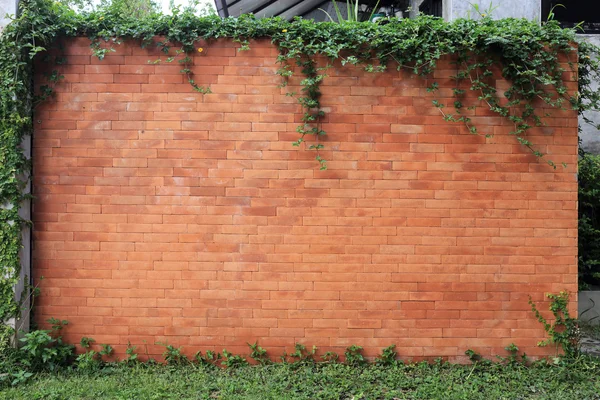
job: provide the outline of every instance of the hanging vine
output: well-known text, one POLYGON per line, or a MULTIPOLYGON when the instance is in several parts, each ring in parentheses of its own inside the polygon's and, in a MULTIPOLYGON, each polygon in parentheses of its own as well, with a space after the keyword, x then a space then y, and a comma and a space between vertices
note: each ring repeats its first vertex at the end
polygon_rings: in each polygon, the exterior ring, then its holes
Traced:
POLYGON ((304 110, 298 131, 299 139, 292 144, 315 152, 321 170, 327 167, 319 151, 324 148, 322 122, 325 114, 320 102, 322 82, 327 79, 326 71, 337 61, 375 73, 392 69, 409 71, 432 82, 428 89, 434 96, 440 86, 431 77, 442 57, 453 57, 456 69, 453 106, 432 99, 446 120, 465 124, 471 133, 478 134, 478 127, 469 116, 476 107, 486 108, 511 122, 515 139, 539 157, 544 156, 526 136, 530 129, 543 124, 544 116, 538 105, 563 108, 571 107, 581 112, 599 109, 600 95, 590 84, 599 79, 597 48, 587 43, 575 44, 575 31, 562 29, 556 21, 539 24, 521 19, 494 20, 485 16, 478 20, 463 19, 452 22, 426 16, 403 20, 386 20, 381 23, 358 22, 322 23, 299 19, 290 22, 277 18, 258 19, 252 16, 222 19, 217 16, 197 17, 189 10, 175 10, 172 15, 150 13, 144 17, 126 14, 107 7, 79 14, 60 3, 47 0, 23 0, 20 5, 20 15, 3 31, 0 40, 0 250, 0 322, 19 314, 19 302, 14 298, 13 289, 20 273, 21 226, 26 223, 18 214, 30 166, 21 149, 21 141, 32 132, 33 104, 52 95, 52 83, 61 80, 58 71, 49 75, 49 84, 38 90, 39 97, 34 97, 32 62, 59 38, 85 36, 90 38, 92 53, 101 59, 125 40, 138 40, 142 47, 158 46, 167 57, 164 62, 177 61, 193 90, 210 96, 210 88, 198 85, 192 74, 193 54, 205 50, 196 46, 199 40, 209 41, 220 38, 229 38, 240 44, 240 51, 249 49, 251 39, 270 38, 280 51, 277 61, 284 84, 299 70, 303 77, 300 93, 293 93, 304 110), (570 94, 562 78, 567 73, 578 74, 579 90, 570 94), (511 87, 503 93, 498 93, 493 81, 499 72, 511 87), (468 91, 476 93, 476 100, 465 100, 468 91), (573 70, 576 61, 579 70, 573 70))

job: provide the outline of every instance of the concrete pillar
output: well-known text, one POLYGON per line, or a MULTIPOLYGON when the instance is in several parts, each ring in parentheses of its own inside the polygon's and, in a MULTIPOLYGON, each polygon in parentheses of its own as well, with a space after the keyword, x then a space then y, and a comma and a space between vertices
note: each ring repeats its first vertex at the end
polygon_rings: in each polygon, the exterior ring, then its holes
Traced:
POLYGON ((412 18, 416 18, 419 14, 419 8, 424 1, 425 0, 410 0, 410 8, 409 17, 412 18))
POLYGON ((514 18, 524 18, 536 21, 540 21, 541 17, 541 0, 444 0, 443 5, 443 14, 445 20, 453 20, 461 18, 478 18, 480 13, 488 14, 497 19, 513 17, 514 18), (479 9, 478 13, 473 4, 477 4, 479 9))
MULTIPOLYGON (((23 298, 22 310, 20 318, 11 320, 11 325, 17 332, 22 331, 28 332, 30 325, 30 314, 31 300, 29 296, 29 284, 31 281, 31 263, 32 265, 31 252, 32 236, 31 227, 27 225, 22 227, 22 248, 20 252, 20 257, 21 267, 19 280, 15 287, 15 296, 17 300, 23 298), (22 295, 25 291, 25 296, 22 295)), ((26 199, 20 204, 19 215, 25 220, 31 220, 31 199, 26 199)), ((31 159, 32 139, 32 135, 26 135, 21 144, 24 153, 27 159, 31 159)), ((24 190, 26 194, 31 194, 31 183, 29 174, 21 177, 28 182, 24 190)))
MULTIPOLYGON (((31 273, 31 231, 29 227, 24 227, 22 234, 22 238, 23 248, 20 253, 21 265, 20 279, 18 283, 15 287, 15 295, 17 299, 20 299, 23 292, 27 287, 31 273)), ((16 16, 18 7, 18 0, 0 0, 0 35, 2 30, 12 19, 7 16, 16 16)), ((23 305, 23 311, 20 319, 12 319, 8 321, 9 325, 18 330, 28 331, 29 327, 29 298, 23 305)), ((19 215, 26 220, 31 220, 31 208, 30 200, 26 200, 20 205, 19 215)), ((23 140, 22 144, 23 150, 27 158, 31 158, 31 136, 26 136, 23 140)), ((31 184, 29 183, 25 190, 26 194, 31 192, 31 184)), ((10 207, 13 205, 1 205, 4 207, 10 207)), ((25 179, 28 177, 21 177, 25 179)), ((0 321, 2 323, 7 321, 0 321)))

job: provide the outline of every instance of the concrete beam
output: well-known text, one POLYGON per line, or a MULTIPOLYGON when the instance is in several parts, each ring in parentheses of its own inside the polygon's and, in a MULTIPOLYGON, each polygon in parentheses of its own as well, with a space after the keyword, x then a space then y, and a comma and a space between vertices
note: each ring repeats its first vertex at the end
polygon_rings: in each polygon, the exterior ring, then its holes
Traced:
POLYGON ((443 9, 444 19, 449 21, 461 18, 471 18, 476 19, 480 17, 480 13, 490 14, 494 19, 511 18, 525 18, 530 20, 541 21, 541 0, 444 0, 443 5, 443 9), (479 13, 473 5, 477 4, 479 9, 479 13))

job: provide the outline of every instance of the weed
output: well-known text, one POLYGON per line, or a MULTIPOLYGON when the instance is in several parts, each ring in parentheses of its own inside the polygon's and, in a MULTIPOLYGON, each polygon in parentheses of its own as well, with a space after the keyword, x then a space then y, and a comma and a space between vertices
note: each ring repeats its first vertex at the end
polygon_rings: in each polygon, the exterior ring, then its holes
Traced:
POLYGON ((80 341, 81 348, 88 349, 86 352, 79 355, 76 360, 77 369, 89 372, 95 372, 102 368, 103 364, 102 356, 110 356, 114 351, 111 345, 105 344, 101 344, 101 350, 99 351, 91 350, 91 346, 96 342, 93 338, 86 337, 82 337, 80 341))
POLYGON ((128 364, 134 364, 138 362, 138 355, 136 352, 137 347, 136 346, 132 346, 130 342, 128 340, 126 351, 127 359, 126 357, 125 362, 128 364))
POLYGON ((288 357, 289 359, 289 356, 285 350, 284 350, 282 354, 279 358, 281 363, 284 364, 288 364, 289 362, 288 357))
POLYGON ((111 345, 105 344, 101 344, 101 349, 98 353, 100 357, 107 356, 105 357, 109 357, 113 354, 114 350, 111 345))
POLYGON ((375 361, 377 365, 388 366, 393 365, 397 362, 396 357, 397 357, 397 353, 395 350, 396 346, 397 345, 393 344, 383 349, 381 355, 377 357, 375 361))
POLYGON ((68 325, 68 321, 66 320, 61 320, 53 318, 49 318, 47 321, 51 326, 51 330, 53 334, 60 334, 61 331, 68 325))
POLYGON ((357 367, 366 365, 367 361, 364 357, 362 353, 363 349, 361 346, 353 345, 347 348, 345 352, 345 363, 351 366, 357 367))
POLYGON ((329 363, 337 363, 339 359, 339 355, 338 354, 334 352, 329 351, 322 355, 321 357, 324 362, 329 363))
POLYGON ((475 351, 471 349, 469 349, 465 351, 465 355, 467 355, 472 363, 476 363, 482 359, 481 355, 475 351))
POLYGON ((102 363, 98 356, 98 352, 91 350, 77 356, 76 361, 77 369, 88 372, 94 372, 98 371, 101 367, 102 363))
MULTIPOLYGON (((501 358, 501 359, 509 364, 514 365, 518 364, 519 362, 519 354, 518 356, 519 348, 513 343, 512 343, 505 347, 505 349, 509 354, 509 356, 505 358, 501 358)), ((524 353, 525 358, 526 360, 526 357, 524 353)))
POLYGON ((187 364, 189 361, 186 356, 182 352, 182 347, 175 347, 166 343, 156 343, 165 347, 165 351, 163 352, 163 356, 167 365, 180 365, 187 364))
POLYGON ((293 362, 296 364, 300 364, 315 363, 315 355, 317 350, 317 346, 312 346, 311 351, 307 350, 306 346, 300 343, 296 343, 294 352, 289 355, 296 360, 293 362))
POLYGON ((86 337, 82 337, 80 340, 80 344, 82 348, 89 349, 91 346, 95 341, 93 338, 86 337))
POLYGON ((248 343, 249 348, 250 346, 251 352, 249 356, 258 363, 262 365, 270 364, 271 362, 267 354, 267 351, 256 343, 252 344, 248 343))
POLYGON ((20 370, 20 371, 10 374, 11 378, 12 378, 11 383, 12 386, 14 386, 25 383, 29 380, 29 378, 33 376, 33 373, 25 371, 26 370, 20 370))
POLYGON ((231 369, 243 367, 249 365, 247 360, 242 356, 233 354, 224 349, 222 353, 223 357, 223 362, 222 360, 221 365, 231 369))
POLYGON ((206 367, 217 367, 218 363, 222 358, 221 354, 212 350, 208 350, 204 356, 202 354, 199 350, 194 356, 193 360, 200 365, 206 367))

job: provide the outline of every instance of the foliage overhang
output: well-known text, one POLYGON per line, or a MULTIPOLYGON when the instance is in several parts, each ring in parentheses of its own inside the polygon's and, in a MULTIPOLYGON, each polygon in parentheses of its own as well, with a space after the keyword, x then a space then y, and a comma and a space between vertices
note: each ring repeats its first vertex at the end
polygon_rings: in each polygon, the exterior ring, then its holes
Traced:
MULTIPOLYGON (((167 54, 174 49, 193 90, 209 94, 210 89, 195 84, 189 66, 198 39, 230 38, 240 43, 240 50, 247 49, 252 38, 270 38, 281 52, 276 61, 281 65, 279 71, 283 83, 293 72, 292 64, 299 66, 304 76, 298 100, 305 110, 301 124, 298 128, 299 140, 292 144, 315 150, 322 170, 327 164, 318 154, 322 146, 318 138, 326 133, 321 128, 320 84, 326 77, 327 66, 320 66, 315 57, 358 66, 375 73, 394 68, 407 70, 424 77, 430 76, 441 58, 450 54, 456 62, 456 87, 453 91, 456 100, 448 112, 440 102, 433 101, 447 120, 463 122, 473 134, 477 134, 477 128, 469 117, 476 106, 486 107, 511 121, 516 140, 539 156, 543 156, 526 137, 528 129, 544 124, 539 104, 585 111, 598 108, 600 96, 591 86, 592 81, 597 80, 600 69, 597 58, 597 48, 587 43, 575 44, 575 31, 561 28, 555 20, 540 24, 522 19, 495 20, 484 16, 480 20, 462 19, 452 22, 428 16, 402 20, 388 20, 381 23, 360 22, 322 23, 299 19, 289 22, 278 18, 260 19, 245 15, 235 18, 222 19, 217 16, 198 17, 189 11, 174 11, 173 15, 150 14, 142 18, 125 14, 107 7, 92 12, 79 14, 58 2, 47 0, 22 0, 19 14, 0 36, 0 195, 0 281, 0 323, 18 314, 20 306, 12 291, 20 271, 21 227, 28 222, 19 217, 18 210, 25 197, 23 193, 30 167, 21 147, 22 140, 33 132, 32 118, 35 105, 52 94, 51 84, 37 91, 40 95, 34 96, 33 59, 48 49, 61 37, 88 36, 95 55, 101 58, 122 40, 136 39, 144 46, 159 46, 167 54), (493 82, 493 68, 498 68, 511 87, 504 93, 498 93, 493 82), (579 74, 579 93, 569 93, 563 79, 564 72, 579 74), (563 59, 579 62, 577 71, 565 69, 563 59), (463 103, 467 90, 476 93, 477 102, 463 103), (157 35, 165 38, 156 44, 157 35), (315 138, 304 143, 308 135, 315 138)), ((49 75, 49 82, 58 82, 62 77, 56 72, 49 75)), ((434 82, 428 89, 434 96, 438 85, 434 82)))

